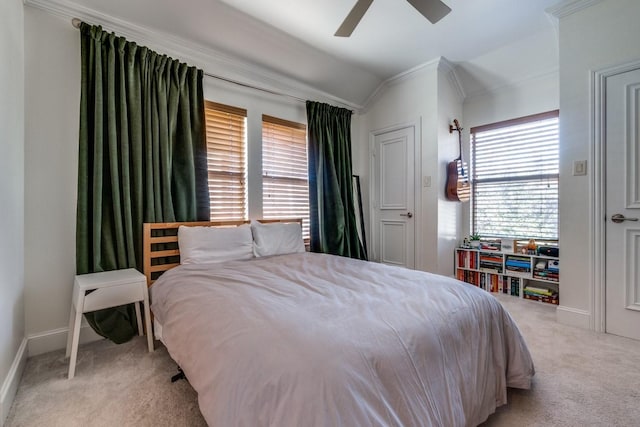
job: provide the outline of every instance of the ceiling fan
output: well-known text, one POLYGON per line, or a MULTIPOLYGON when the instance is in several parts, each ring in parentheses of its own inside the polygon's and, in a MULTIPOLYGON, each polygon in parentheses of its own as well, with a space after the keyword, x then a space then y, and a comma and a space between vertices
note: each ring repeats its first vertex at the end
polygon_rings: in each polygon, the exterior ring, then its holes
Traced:
MULTIPOLYGON (((451 10, 446 4, 439 0, 406 0, 434 25, 437 22, 449 13, 451 10)), ((352 33, 374 0, 358 0, 334 35, 340 37, 349 37, 352 33)))

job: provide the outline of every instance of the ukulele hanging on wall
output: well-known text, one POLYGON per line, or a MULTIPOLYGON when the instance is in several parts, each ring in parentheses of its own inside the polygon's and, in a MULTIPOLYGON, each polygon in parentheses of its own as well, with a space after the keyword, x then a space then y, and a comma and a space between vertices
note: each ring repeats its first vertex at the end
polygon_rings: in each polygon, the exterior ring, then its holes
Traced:
POLYGON ((466 164, 463 160, 462 153, 462 142, 461 135, 463 128, 461 128, 457 119, 454 119, 454 124, 449 126, 450 134, 457 130, 458 134, 459 144, 459 155, 460 156, 447 164, 447 181, 445 193, 448 200, 464 202, 469 201, 470 197, 470 186, 468 174, 468 169, 466 164))

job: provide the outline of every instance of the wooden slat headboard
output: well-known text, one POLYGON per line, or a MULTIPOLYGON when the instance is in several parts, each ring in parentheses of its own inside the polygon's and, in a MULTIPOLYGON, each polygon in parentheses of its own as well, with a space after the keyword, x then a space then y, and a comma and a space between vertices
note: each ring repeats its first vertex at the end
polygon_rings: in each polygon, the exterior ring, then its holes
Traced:
MULTIPOLYGON (((148 287, 164 272, 179 265, 180 261, 180 256, 177 233, 180 226, 213 226, 222 227, 237 226, 251 222, 248 220, 242 220, 238 221, 198 222, 145 223, 143 225, 143 270, 147 280, 148 287)), ((283 223, 299 222, 302 226, 302 219, 297 218, 295 219, 262 219, 258 221, 264 223, 285 222, 283 223)))

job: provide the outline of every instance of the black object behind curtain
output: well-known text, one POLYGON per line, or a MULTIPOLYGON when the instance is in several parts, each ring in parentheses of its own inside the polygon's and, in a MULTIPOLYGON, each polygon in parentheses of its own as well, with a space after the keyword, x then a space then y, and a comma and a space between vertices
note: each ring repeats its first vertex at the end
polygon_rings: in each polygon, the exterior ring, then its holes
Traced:
MULTIPOLYGON (((80 28, 82 78, 81 87, 78 190, 76 242, 77 274, 142 267, 142 222, 162 222, 207 220, 209 216, 209 201, 207 183, 206 145, 204 126, 203 72, 105 31, 100 27, 82 23, 80 28)), ((127 341, 138 332, 133 305, 87 313, 86 317, 96 332, 118 343, 127 341)))
POLYGON ((353 191, 351 151, 351 110, 311 101, 306 102, 308 129, 308 153, 310 212, 310 245, 312 251, 344 256, 360 259, 366 259, 366 255, 357 231, 353 191))

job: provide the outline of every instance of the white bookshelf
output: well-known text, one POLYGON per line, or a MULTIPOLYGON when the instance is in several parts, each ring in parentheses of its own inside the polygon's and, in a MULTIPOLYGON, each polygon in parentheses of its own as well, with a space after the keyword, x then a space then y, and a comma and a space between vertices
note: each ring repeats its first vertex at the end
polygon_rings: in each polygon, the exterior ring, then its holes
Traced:
POLYGON ((455 253, 455 278, 479 287, 487 291, 512 295, 521 298, 557 305, 559 301, 559 286, 560 282, 559 267, 559 258, 544 255, 532 254, 526 254, 480 249, 456 248, 455 253))

